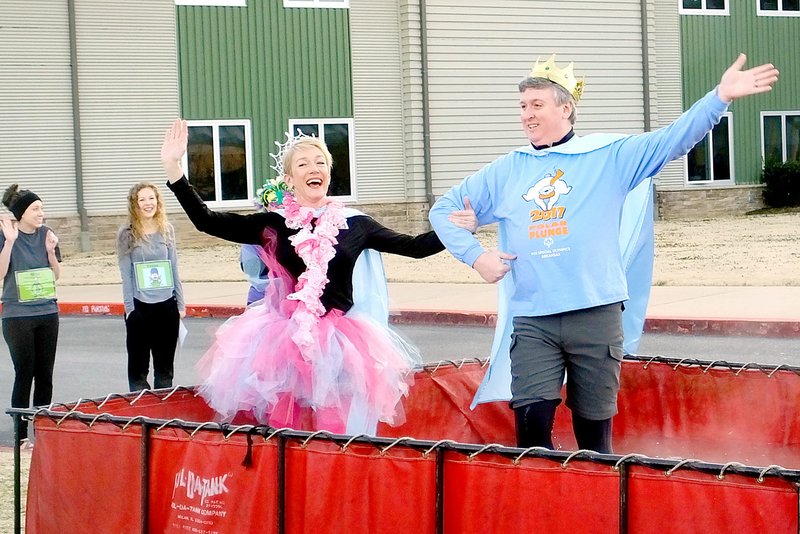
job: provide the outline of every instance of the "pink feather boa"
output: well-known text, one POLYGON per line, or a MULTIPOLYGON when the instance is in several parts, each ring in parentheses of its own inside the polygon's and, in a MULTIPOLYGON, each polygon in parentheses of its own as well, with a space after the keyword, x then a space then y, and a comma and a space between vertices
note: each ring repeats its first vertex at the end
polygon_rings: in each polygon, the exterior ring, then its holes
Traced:
POLYGON ((317 219, 317 224, 312 228, 312 222, 315 212, 314 208, 300 206, 292 196, 286 195, 283 204, 287 227, 301 230, 289 239, 296 252, 306 265, 306 271, 299 276, 295 291, 286 298, 298 301, 298 305, 292 315, 292 320, 297 324, 297 329, 292 338, 305 356, 315 344, 315 337, 312 332, 319 319, 326 311, 320 300, 323 291, 329 281, 327 277, 328 262, 334 257, 338 231, 347 227, 346 219, 343 215, 343 205, 337 201, 329 201, 321 215, 317 219))

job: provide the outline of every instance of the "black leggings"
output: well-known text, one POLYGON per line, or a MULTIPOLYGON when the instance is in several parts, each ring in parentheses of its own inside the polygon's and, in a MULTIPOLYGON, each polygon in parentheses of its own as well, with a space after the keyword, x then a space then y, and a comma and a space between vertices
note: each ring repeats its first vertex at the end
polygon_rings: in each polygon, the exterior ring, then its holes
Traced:
POLYGON ((134 299, 134 310, 125 318, 127 335, 126 342, 128 357, 128 377, 130 392, 145 389, 151 389, 147 380, 149 369, 150 355, 152 351, 154 375, 154 385, 156 389, 171 387, 174 373, 174 360, 179 331, 180 318, 175 297, 162 302, 150 304, 134 299))
MULTIPOLYGON (((8 346, 15 371, 15 375, 11 403, 12 408, 30 408, 31 390, 33 386, 33 406, 49 405, 52 400, 53 384, 52 380, 59 328, 59 315, 54 313, 40 316, 5 318, 2 321, 3 336, 8 346)), ((27 423, 24 422, 20 429, 22 439, 27 438, 27 423)))

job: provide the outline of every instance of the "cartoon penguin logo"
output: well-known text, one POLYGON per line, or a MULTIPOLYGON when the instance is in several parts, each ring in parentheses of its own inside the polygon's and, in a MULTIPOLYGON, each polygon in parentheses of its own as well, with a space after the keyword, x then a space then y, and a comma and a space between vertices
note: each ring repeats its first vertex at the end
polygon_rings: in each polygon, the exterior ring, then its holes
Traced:
POLYGON ((529 189, 526 194, 522 195, 523 199, 528 202, 532 201, 540 208, 545 211, 551 209, 557 202, 559 197, 564 194, 568 194, 573 188, 560 178, 565 174, 558 168, 554 174, 548 174, 529 189))

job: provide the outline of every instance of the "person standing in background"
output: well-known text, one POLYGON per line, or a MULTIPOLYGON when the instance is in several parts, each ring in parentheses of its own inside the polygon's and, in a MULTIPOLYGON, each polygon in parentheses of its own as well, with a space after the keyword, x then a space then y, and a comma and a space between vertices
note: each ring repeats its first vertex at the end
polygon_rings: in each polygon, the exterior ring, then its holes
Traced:
POLYGON ((266 286, 269 282, 268 275, 268 269, 260 255, 259 251, 262 247, 258 245, 244 244, 240 248, 240 266, 250 285, 248 292, 246 304, 249 305, 264 298, 266 286))
POLYGON ((155 389, 171 387, 174 373, 174 359, 179 335, 180 321, 186 314, 182 288, 178 270, 174 228, 167 220, 162 198, 156 186, 147 182, 141 182, 131 188, 128 197, 128 223, 120 228, 117 235, 117 252, 122 283, 126 330, 126 346, 128 354, 128 378, 130 391, 150 389, 148 379, 150 356, 152 352, 155 389))
MULTIPOLYGON (((53 388, 53 373, 59 328, 59 317, 56 299, 55 282, 59 278, 61 258, 57 236, 44 222, 43 201, 31 190, 21 190, 13 183, 4 193, 2 202, 11 212, 17 221, 7 218, 0 219, 0 275, 3 279, 2 305, 2 329, 13 363, 15 375, 11 404, 15 408, 29 408, 32 387, 34 407, 51 404, 53 388)), ((23 448, 29 448, 33 443, 28 439, 27 422, 23 421, 19 429, 23 448)))

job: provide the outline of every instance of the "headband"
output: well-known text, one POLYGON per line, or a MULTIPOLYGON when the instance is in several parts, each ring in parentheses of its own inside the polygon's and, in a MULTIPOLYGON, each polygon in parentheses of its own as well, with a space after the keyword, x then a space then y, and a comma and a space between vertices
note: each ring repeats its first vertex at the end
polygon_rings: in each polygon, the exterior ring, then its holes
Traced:
POLYGON ((22 216, 31 204, 37 200, 41 200, 39 196, 30 191, 25 191, 8 207, 18 221, 21 220, 22 216))

